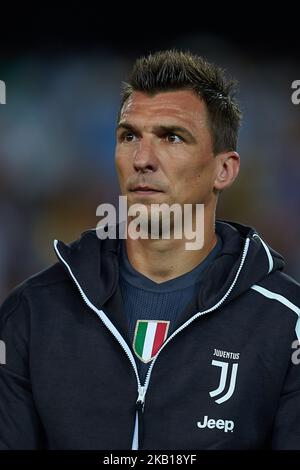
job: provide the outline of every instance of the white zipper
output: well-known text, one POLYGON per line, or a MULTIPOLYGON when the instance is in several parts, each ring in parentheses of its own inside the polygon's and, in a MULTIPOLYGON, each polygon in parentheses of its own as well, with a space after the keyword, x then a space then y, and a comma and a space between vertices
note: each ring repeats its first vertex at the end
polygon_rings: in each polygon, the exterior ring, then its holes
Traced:
POLYGON ((132 353, 126 342, 119 332, 103 311, 98 309, 90 302, 73 273, 70 267, 61 255, 57 247, 58 240, 54 240, 54 247, 57 254, 59 258, 64 264, 67 268, 79 291, 84 301, 99 317, 108 329, 113 335, 117 340, 125 352, 134 370, 137 379, 138 389, 139 391, 141 387, 141 384, 138 373, 137 367, 132 353))
POLYGON ((228 290, 220 300, 212 307, 202 312, 199 312, 189 319, 176 330, 173 333, 163 344, 157 353, 152 362, 147 373, 144 385, 142 387, 140 380, 135 360, 131 351, 126 342, 117 329, 102 310, 97 309, 88 299, 72 271, 70 267, 61 255, 57 247, 58 240, 54 240, 54 247, 58 257, 65 264, 81 295, 85 303, 94 311, 117 340, 129 359, 130 362, 134 370, 136 376, 138 388, 138 397, 136 402, 142 403, 144 409, 145 398, 149 384, 152 371, 157 358, 161 352, 170 341, 172 339, 181 331, 192 323, 196 319, 203 315, 218 309, 224 302, 231 292, 236 283, 246 258, 250 241, 247 237, 244 247, 241 261, 235 277, 231 285, 228 290))
POLYGON ((152 362, 148 370, 143 388, 143 399, 145 402, 145 396, 147 392, 152 371, 153 368, 158 356, 165 347, 170 341, 172 339, 181 331, 192 323, 196 319, 203 315, 211 312, 219 308, 224 302, 231 292, 236 283, 241 270, 245 261, 247 254, 249 246, 250 240, 251 239, 247 238, 244 247, 241 262, 235 277, 231 285, 225 295, 221 298, 219 302, 209 309, 202 312, 199 312, 189 319, 176 330, 170 336, 163 344, 157 353, 152 362))

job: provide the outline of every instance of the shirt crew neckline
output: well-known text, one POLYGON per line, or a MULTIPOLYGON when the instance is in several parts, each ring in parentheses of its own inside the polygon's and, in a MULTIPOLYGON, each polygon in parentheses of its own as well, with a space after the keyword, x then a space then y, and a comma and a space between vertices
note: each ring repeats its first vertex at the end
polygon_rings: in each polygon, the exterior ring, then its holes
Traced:
POLYGON ((170 280, 161 283, 157 283, 146 276, 139 272, 133 267, 128 258, 126 249, 125 240, 120 240, 121 245, 120 248, 120 277, 133 286, 144 290, 157 293, 160 292, 164 293, 167 292, 174 291, 188 287, 196 283, 201 280, 201 275, 208 266, 218 255, 221 250, 223 244, 220 236, 217 232, 217 242, 215 246, 201 263, 199 264, 190 271, 170 280))

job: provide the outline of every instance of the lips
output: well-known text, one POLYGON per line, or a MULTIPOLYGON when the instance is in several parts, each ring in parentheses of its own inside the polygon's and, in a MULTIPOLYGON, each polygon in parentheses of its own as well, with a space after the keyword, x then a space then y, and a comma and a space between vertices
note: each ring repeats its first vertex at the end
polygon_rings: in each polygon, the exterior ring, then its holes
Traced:
POLYGON ((156 192, 163 192, 159 190, 150 186, 144 185, 139 185, 130 190, 133 192, 151 193, 156 192))

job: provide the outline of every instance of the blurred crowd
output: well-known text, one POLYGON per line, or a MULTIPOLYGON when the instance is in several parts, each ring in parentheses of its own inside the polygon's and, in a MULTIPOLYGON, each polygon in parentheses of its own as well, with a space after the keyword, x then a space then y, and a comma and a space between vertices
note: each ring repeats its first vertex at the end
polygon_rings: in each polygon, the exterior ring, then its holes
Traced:
MULTIPOLYGON (((82 231, 97 226, 96 207, 103 202, 116 202, 119 190, 114 164, 114 136, 121 82, 125 79, 132 63, 132 51, 130 57, 100 49, 92 53, 60 54, 59 58, 25 54, 0 61, 0 79, 5 80, 7 89, 6 104, 0 106, 0 216, 2 221, 0 231, 0 302, 4 299, 13 286, 56 260, 53 249, 54 238, 69 242, 77 238, 82 231)), ((233 45, 216 38, 194 37, 181 37, 173 46, 201 54, 225 68, 228 74, 238 79, 240 90, 238 98, 244 114, 238 149, 241 156, 241 172, 235 185, 221 196, 217 216, 254 226, 268 243, 285 257, 287 273, 300 280, 300 226, 298 217, 300 205, 300 108, 291 103, 291 82, 296 79, 299 69, 296 61, 275 56, 267 58, 245 55, 233 45)))

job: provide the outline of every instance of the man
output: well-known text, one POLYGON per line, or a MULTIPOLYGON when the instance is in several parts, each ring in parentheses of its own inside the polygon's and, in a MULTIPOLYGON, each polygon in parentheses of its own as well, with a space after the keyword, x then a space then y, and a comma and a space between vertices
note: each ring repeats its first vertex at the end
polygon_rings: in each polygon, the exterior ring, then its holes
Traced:
POLYGON ((232 94, 232 85, 216 66, 188 53, 165 51, 138 60, 123 91, 117 129, 116 161, 122 195, 127 196, 128 210, 135 204, 146 206, 146 219, 152 220, 152 204, 192 205, 193 229, 197 223, 195 206, 204 204, 204 243, 198 250, 186 250, 187 234, 176 239, 172 219, 170 239, 162 237, 161 217, 158 237, 101 238, 95 229, 85 232, 80 239, 69 245, 55 241, 57 263, 18 286, 5 301, 1 310, 1 338, 6 344, 7 361, 0 368, 0 449, 300 449, 300 369, 292 358, 298 328, 300 285, 283 272, 284 259, 271 248, 253 228, 233 222, 214 221, 219 193, 231 186, 238 174, 240 161, 236 148, 240 112, 232 94))

